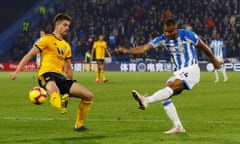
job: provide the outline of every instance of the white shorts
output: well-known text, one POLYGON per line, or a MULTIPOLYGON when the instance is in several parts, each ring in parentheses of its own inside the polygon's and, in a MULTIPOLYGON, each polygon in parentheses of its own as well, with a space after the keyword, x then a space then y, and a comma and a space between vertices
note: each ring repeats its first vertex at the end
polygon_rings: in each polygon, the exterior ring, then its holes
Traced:
POLYGON ((219 56, 215 58, 217 59, 217 60, 223 63, 224 61, 223 57, 221 56, 219 56))
POLYGON ((174 72, 173 74, 174 75, 170 77, 167 82, 172 82, 177 79, 178 79, 182 80, 187 88, 188 89, 192 89, 194 85, 195 86, 198 82, 199 84, 200 78, 200 69, 198 65, 196 64, 188 67, 183 68, 180 70, 174 72))

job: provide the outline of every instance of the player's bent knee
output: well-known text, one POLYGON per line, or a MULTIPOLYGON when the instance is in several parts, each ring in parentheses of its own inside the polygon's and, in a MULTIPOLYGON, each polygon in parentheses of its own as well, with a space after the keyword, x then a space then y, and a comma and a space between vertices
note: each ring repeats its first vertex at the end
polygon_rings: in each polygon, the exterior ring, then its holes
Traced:
MULTIPOLYGON (((87 90, 83 90, 81 96, 80 97, 84 100, 88 101, 92 101, 93 99, 93 93, 86 89, 87 90)), ((80 89, 80 91, 81 91, 81 90, 80 89)))
POLYGON ((87 97, 88 101, 92 101, 93 99, 93 95, 90 91, 89 94, 85 97, 87 97))
POLYGON ((176 79, 178 80, 176 80, 173 82, 171 82, 167 83, 167 87, 171 88, 173 91, 174 95, 179 94, 185 89, 186 89, 186 87, 182 80, 176 79))

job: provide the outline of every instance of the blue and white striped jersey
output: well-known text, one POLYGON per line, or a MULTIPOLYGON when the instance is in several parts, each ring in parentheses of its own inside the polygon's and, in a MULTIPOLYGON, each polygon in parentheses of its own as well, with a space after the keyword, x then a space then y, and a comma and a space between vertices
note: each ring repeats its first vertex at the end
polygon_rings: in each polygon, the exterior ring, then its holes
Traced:
POLYGON ((227 55, 226 54, 225 46, 223 40, 219 40, 215 39, 211 41, 210 46, 212 52, 217 59, 222 60, 223 60, 223 56, 227 55))
POLYGON ((200 39, 194 32, 188 30, 180 29, 178 31, 178 37, 175 39, 168 40, 164 33, 160 36, 153 39, 150 43, 154 48, 161 46, 166 47, 167 49, 173 57, 176 65, 177 70, 179 70, 185 67, 187 67, 198 63, 196 50, 195 47, 198 43, 200 39))

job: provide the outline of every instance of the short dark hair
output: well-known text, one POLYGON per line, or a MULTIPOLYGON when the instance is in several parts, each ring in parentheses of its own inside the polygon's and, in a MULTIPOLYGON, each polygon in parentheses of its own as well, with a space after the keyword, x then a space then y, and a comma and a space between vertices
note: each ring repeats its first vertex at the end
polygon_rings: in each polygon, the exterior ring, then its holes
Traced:
POLYGON ((164 25, 168 26, 172 26, 177 25, 176 22, 176 20, 172 18, 169 18, 165 20, 164 25))
POLYGON ((53 22, 55 26, 56 22, 60 21, 65 20, 71 21, 72 19, 72 18, 69 14, 65 13, 59 13, 54 17, 53 22))

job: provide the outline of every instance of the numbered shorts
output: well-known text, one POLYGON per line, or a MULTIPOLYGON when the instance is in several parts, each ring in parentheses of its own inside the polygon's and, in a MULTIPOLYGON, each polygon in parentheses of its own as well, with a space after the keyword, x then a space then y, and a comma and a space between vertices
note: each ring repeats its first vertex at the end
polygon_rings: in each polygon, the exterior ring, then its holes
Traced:
POLYGON ((167 82, 172 82, 177 79, 179 79, 183 81, 187 89, 192 89, 194 85, 195 86, 198 82, 199 84, 200 78, 200 69, 198 65, 196 64, 197 65, 193 65, 182 69, 174 72, 172 77, 169 78, 167 82))
POLYGON ((45 88, 46 84, 50 81, 54 81, 56 84, 60 92, 60 94, 70 93, 69 92, 69 91, 73 83, 77 81, 75 80, 68 80, 64 75, 52 72, 47 72, 40 76, 39 77, 38 81, 40 86, 44 88, 45 88))

